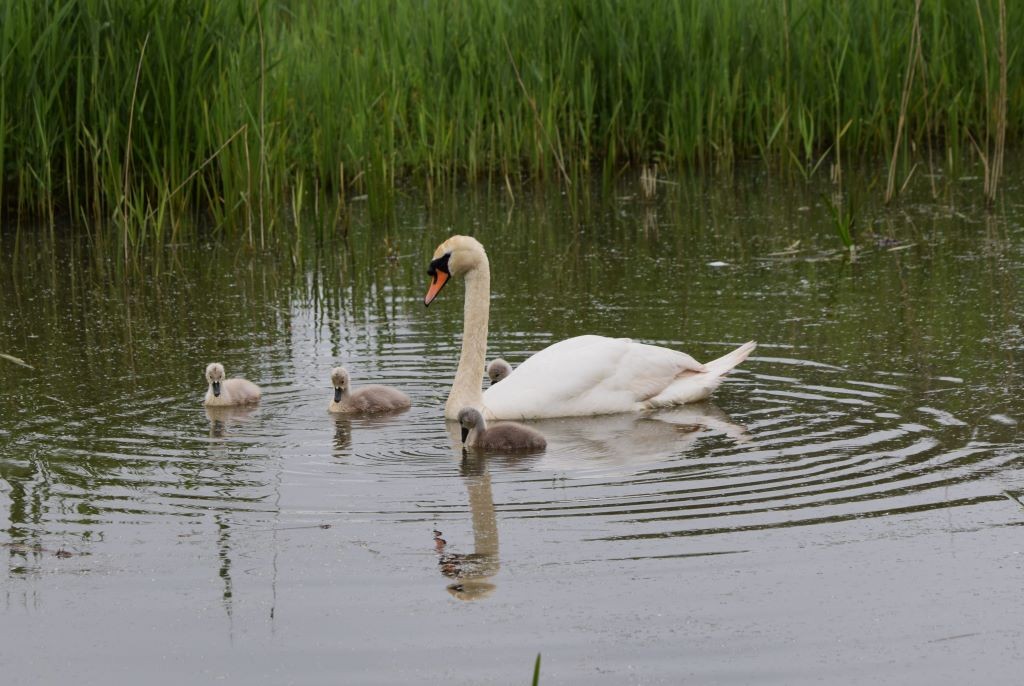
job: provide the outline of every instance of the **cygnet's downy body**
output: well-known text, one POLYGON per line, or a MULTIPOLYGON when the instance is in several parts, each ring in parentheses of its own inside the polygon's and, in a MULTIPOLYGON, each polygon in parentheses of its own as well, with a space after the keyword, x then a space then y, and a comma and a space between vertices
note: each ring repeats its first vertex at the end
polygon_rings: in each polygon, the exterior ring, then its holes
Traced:
POLYGON ((252 405, 259 402, 261 395, 261 390, 257 385, 243 378, 237 378, 225 379, 225 371, 223 365, 219 363, 211 363, 206 367, 205 376, 209 387, 204 399, 204 405, 211 407, 224 407, 229 406, 252 405))
POLYGON ((376 414, 402 410, 410 407, 411 401, 406 394, 394 388, 381 385, 368 385, 355 388, 351 387, 349 375, 344 367, 335 367, 330 374, 334 391, 334 396, 328 407, 329 412, 339 414, 376 414))
POLYGON ((546 448, 546 439, 536 430, 515 422, 504 422, 488 427, 480 411, 474 408, 468 407, 459 411, 458 418, 461 427, 462 441, 467 447, 498 452, 522 452, 539 451, 546 448))
POLYGON ((512 367, 508 362, 501 358, 496 358, 487 365, 485 370, 491 385, 496 384, 512 373, 512 367))

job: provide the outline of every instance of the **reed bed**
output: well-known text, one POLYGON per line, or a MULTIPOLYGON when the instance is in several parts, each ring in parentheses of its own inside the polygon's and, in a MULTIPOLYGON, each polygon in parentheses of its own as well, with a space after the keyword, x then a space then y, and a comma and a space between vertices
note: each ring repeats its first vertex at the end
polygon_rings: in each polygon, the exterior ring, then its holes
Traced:
POLYGON ((1019 144, 1024 130, 1024 76, 1019 58, 1006 39, 1024 29, 1024 2, 944 0, 896 3, 881 0, 730 0, 627 2, 615 0, 523 0, 447 2, 199 0, 139 3, 122 0, 8 0, 0 5, 0 209, 9 220, 51 225, 62 217, 90 232, 117 233, 129 250, 190 235, 197 223, 246 236, 257 245, 305 212, 333 206, 329 224, 352 197, 365 196, 372 214, 386 220, 396 190, 421 187, 429 200, 464 180, 489 180, 513 193, 526 182, 553 183, 571 191, 597 174, 609 183, 626 171, 656 166, 665 175, 684 168, 722 174, 740 160, 759 159, 777 174, 805 180, 828 169, 839 184, 844 164, 882 162, 888 171, 887 196, 894 197, 919 164, 955 171, 964 161, 981 160, 994 199, 1005 148, 1019 144))

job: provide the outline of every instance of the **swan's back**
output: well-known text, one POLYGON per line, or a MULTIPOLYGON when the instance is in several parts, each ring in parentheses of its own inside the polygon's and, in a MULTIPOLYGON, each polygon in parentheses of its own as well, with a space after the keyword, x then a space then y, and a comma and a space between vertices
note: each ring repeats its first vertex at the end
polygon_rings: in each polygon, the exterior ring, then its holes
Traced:
POLYGON ((641 410, 640 404, 660 393, 681 374, 688 372, 706 372, 706 368, 687 354, 666 348, 638 343, 630 339, 587 335, 567 339, 542 350, 525 361, 500 383, 488 388, 483 397, 488 413, 497 418, 535 418, 559 416, 584 416, 641 410))
POLYGON ((258 402, 261 397, 261 389, 254 383, 242 378, 232 378, 224 381, 222 387, 222 395, 227 395, 233 402, 229 404, 253 404, 258 402))

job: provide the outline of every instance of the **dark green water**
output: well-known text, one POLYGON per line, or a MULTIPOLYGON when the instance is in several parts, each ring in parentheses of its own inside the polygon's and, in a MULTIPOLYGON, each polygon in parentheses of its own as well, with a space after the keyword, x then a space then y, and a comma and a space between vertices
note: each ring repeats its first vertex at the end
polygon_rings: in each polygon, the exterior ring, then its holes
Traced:
POLYGON ((862 204, 858 214, 864 248, 853 261, 837 252, 820 189, 794 190, 757 175, 730 184, 686 185, 644 204, 630 187, 572 212, 560 197, 466 194, 430 212, 411 201, 398 208, 398 227, 382 230, 355 214, 350 238, 254 252, 233 243, 171 248, 130 268, 77 240, 0 236, 0 352, 24 359, 34 370, 0 359, 0 652, 5 684, 358 683, 528 683, 536 653, 543 653, 542 684, 1011 683, 1024 669, 1024 506, 1023 436, 1024 207, 1019 182, 1007 184, 1004 203, 991 214, 977 204, 979 181, 967 180, 890 208, 862 204), (489 250, 492 269, 491 352, 516 364, 551 341, 582 333, 624 335, 685 350, 705 361, 750 338, 761 346, 707 404, 653 414, 537 422, 550 444, 543 456, 461 458, 441 414, 460 345, 463 288, 451 285, 428 310, 421 305, 435 244, 455 232, 476 235, 489 250), (407 390, 415 406, 394 417, 344 420, 328 416, 329 369, 345 363, 355 383, 386 382, 407 390), (253 411, 208 415, 201 405, 204 365, 215 360, 264 387, 263 403, 253 411))

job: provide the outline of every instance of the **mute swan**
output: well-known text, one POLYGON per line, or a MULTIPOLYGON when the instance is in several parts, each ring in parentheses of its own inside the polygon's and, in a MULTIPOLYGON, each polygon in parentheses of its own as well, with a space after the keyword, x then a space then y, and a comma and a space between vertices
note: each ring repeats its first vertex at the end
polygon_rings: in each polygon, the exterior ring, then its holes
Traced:
POLYGON ((366 385, 353 390, 350 386, 349 374, 344 367, 335 367, 331 373, 331 378, 334 389, 334 396, 328 407, 328 412, 343 414, 369 414, 387 412, 409 408, 412 402, 405 393, 390 387, 379 385, 366 385))
POLYGON ((704 365, 687 354, 666 348, 638 343, 630 339, 585 335, 563 340, 531 356, 501 382, 481 392, 479 371, 486 357, 490 297, 490 274, 488 257, 482 245, 472 237, 455 235, 438 245, 427 272, 432 279, 423 303, 429 305, 452 276, 465 277, 464 330, 459 364, 445 408, 445 416, 454 420, 462 407, 478 407, 488 419, 516 419, 592 415, 642 411, 703 400, 721 383, 723 375, 747 358, 756 345, 753 340, 704 365))
POLYGON ((540 433, 524 425, 513 422, 505 422, 489 428, 479 410, 467 406, 458 412, 458 420, 460 424, 463 443, 469 447, 507 452, 516 451, 543 450, 546 446, 546 440, 540 433))
POLYGON ((485 370, 490 380, 490 384, 493 385, 505 378, 512 372, 512 367, 508 362, 501 358, 497 358, 489 362, 485 370))
POLYGON ((257 385, 243 378, 224 379, 225 371, 222 363, 211 363, 206 367, 205 376, 209 386, 204 401, 204 405, 215 407, 245 405, 259 403, 261 391, 257 385))

